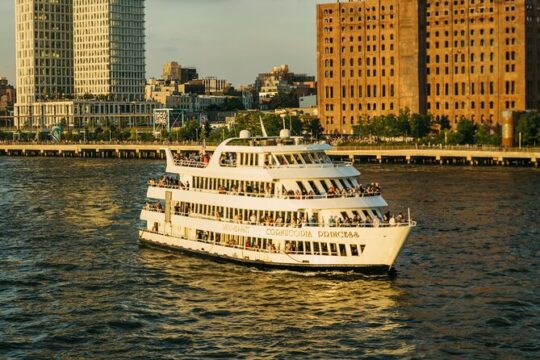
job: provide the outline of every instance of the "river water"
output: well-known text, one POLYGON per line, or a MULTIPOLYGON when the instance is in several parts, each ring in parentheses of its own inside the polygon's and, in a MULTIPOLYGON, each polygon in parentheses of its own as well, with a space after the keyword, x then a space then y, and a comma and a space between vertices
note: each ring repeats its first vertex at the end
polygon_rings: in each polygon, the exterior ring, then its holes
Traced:
POLYGON ((540 171, 533 169, 499 168, 387 166, 371 165, 360 168, 365 181, 380 181, 384 187, 384 195, 394 211, 410 207, 418 224, 398 261, 396 279, 368 278, 358 275, 267 272, 141 248, 137 239, 138 213, 145 200, 146 178, 162 172, 165 163, 149 161, 27 158, 0 158, 0 358, 139 358, 156 359, 220 357, 261 358, 477 358, 540 358, 540 171))

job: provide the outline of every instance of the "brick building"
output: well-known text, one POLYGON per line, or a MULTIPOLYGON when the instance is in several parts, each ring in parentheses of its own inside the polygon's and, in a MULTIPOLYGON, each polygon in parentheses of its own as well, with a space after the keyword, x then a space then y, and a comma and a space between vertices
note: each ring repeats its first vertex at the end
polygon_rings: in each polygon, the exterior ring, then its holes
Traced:
POLYGON ((447 116, 454 125, 462 117, 481 123, 494 124, 502 122, 502 111, 540 108, 540 68, 539 59, 540 1, 512 0, 455 0, 451 1, 433 0, 366 0, 317 5, 317 50, 319 93, 319 110, 322 124, 328 132, 350 133, 353 125, 365 117, 395 113, 408 107, 412 112, 429 113, 436 117, 447 116))
POLYGON ((539 11, 540 1, 510 0, 501 1, 487 0, 467 1, 462 0, 445 3, 440 1, 428 1, 426 30, 428 111, 436 117, 446 115, 455 124, 461 118, 467 118, 478 123, 501 124, 503 110, 523 111, 521 110, 540 108, 539 76, 538 65, 539 54, 538 49, 539 11))

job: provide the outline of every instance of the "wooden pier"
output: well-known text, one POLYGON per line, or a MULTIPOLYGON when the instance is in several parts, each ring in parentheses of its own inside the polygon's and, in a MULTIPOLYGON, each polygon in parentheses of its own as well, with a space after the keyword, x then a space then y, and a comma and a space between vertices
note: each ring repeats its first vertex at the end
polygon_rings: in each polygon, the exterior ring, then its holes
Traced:
MULTIPOLYGON (((481 149, 473 148, 469 149, 459 148, 399 148, 395 149, 360 147, 339 147, 334 150, 329 151, 328 155, 336 159, 350 161, 357 163, 392 163, 415 164, 456 165, 489 166, 497 165, 504 166, 515 166, 538 167, 538 161, 540 157, 540 148, 528 149, 481 149)), ((75 157, 86 158, 156 159, 165 159, 164 148, 168 147, 174 152, 196 152, 201 149, 201 145, 175 145, 124 143, 120 144, 24 144, 13 143, 9 144, 0 144, 0 155, 11 156, 75 157)), ((216 146, 207 146, 207 151, 213 151, 216 146)))

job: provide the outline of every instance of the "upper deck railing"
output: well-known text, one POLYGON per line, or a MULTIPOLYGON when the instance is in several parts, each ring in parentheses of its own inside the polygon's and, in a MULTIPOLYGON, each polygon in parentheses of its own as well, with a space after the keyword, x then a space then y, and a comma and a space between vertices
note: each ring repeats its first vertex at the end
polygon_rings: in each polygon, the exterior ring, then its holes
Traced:
MULTIPOLYGON (((208 215, 198 214, 191 212, 172 211, 174 215, 206 220, 211 220, 228 223, 232 223, 245 225, 288 228, 308 228, 312 227, 331 228, 374 228, 397 227, 413 227, 418 224, 410 218, 405 218, 400 221, 389 222, 379 221, 381 220, 373 221, 343 222, 339 223, 333 222, 320 222, 322 223, 308 221, 304 222, 282 222, 276 221, 274 222, 242 220, 238 219, 230 219, 222 217, 208 215)), ((147 211, 159 213, 164 213, 164 209, 151 206, 143 209, 147 211)))
POLYGON ((371 192, 346 192, 334 193, 312 194, 301 194, 281 193, 277 194, 261 192, 244 192, 238 191, 216 190, 202 189, 170 184, 148 183, 149 187, 157 188, 174 189, 186 191, 190 191, 223 195, 242 196, 261 198, 269 198, 286 199, 301 200, 324 199, 351 198, 360 198, 381 196, 381 191, 371 192))
POLYGON ((337 168, 342 167, 353 166, 353 162, 343 161, 331 161, 333 162, 323 163, 301 164, 275 164, 265 165, 264 168, 275 169, 297 169, 306 168, 310 169, 319 168, 337 168))
POLYGON ((194 160, 184 159, 175 159, 173 163, 177 166, 195 168, 206 168, 208 165, 208 163, 194 160))

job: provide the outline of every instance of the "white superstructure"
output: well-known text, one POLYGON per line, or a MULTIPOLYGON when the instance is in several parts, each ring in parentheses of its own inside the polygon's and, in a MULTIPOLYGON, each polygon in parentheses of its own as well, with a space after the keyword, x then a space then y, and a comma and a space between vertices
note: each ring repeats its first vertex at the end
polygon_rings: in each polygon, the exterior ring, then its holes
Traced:
POLYGON ((145 244, 184 251, 264 268, 269 267, 305 270, 353 270, 383 274, 391 269, 414 223, 410 217, 383 215, 386 204, 377 186, 362 187, 358 180, 359 172, 352 164, 332 162, 325 152, 331 148, 326 144, 304 144, 302 138, 291 138, 285 129, 280 137, 252 138, 246 130, 242 132, 240 138, 229 139, 218 146, 211 158, 204 156, 196 160, 176 157, 167 148, 167 172, 175 175, 151 181, 147 196, 150 200, 141 213, 141 219, 147 222, 146 229, 140 231, 140 240, 145 244))

